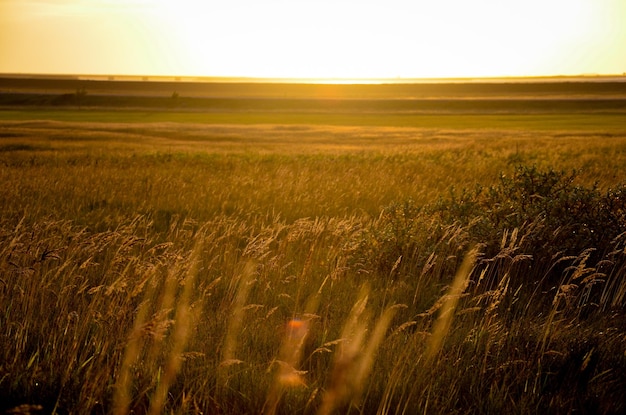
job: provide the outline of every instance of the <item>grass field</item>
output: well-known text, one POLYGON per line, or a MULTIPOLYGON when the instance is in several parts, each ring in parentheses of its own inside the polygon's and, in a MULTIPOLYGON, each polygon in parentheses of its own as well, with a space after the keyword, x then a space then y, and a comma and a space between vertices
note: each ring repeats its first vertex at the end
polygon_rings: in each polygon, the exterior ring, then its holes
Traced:
POLYGON ((59 121, 142 123, 160 123, 164 122, 189 123, 250 125, 267 124, 290 125, 320 125, 384 127, 388 126, 436 129, 499 129, 563 131, 567 132, 594 131, 601 133, 624 133, 626 129, 624 121, 626 113, 602 114, 573 113, 563 114, 390 114, 353 114, 319 113, 315 114, 287 112, 252 113, 230 112, 222 113, 159 111, 122 111, 83 110, 79 111, 65 110, 46 110, 38 111, 0 111, 0 120, 27 120, 35 119, 59 121))
MULTIPOLYGON (((593 107, 594 97, 610 94, 612 89, 578 85, 570 90, 586 95, 574 112, 535 92, 522 109, 499 112, 465 95, 463 108, 405 114, 377 100, 369 112, 350 101, 340 112, 310 97, 288 111, 267 111, 267 100, 243 109, 179 109, 155 105, 150 109, 104 104, 92 107, 47 104, 7 105, 0 112, 0 328, 0 411, 16 408, 23 413, 519 413, 624 413, 626 381, 626 184, 626 124, 621 110, 593 107), (529 102, 548 99, 541 109, 528 113, 529 102)), ((467 90, 439 89, 460 99, 467 90)), ((569 88, 537 89, 562 96, 569 88)), ((370 97, 383 92, 359 89, 370 97)))

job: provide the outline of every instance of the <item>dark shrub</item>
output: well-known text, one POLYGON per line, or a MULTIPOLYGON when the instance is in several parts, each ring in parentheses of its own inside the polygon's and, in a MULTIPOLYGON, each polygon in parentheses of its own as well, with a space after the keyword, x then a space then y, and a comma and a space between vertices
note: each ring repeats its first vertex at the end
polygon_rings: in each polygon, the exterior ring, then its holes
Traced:
POLYGON ((473 245, 480 245, 482 254, 474 273, 474 283, 488 267, 490 281, 483 284, 484 289, 493 289, 506 274, 510 278, 512 287, 523 287, 530 297, 544 292, 543 301, 550 305, 563 284, 571 284, 585 303, 624 305, 623 287, 625 256, 621 245, 626 234, 626 189, 625 185, 602 192, 597 186, 583 187, 575 184, 576 175, 554 170, 541 171, 535 167, 520 166, 511 177, 501 175, 496 184, 488 188, 478 187, 472 190, 464 190, 459 194, 452 190, 450 196, 432 205, 420 207, 409 201, 402 204, 393 204, 384 209, 374 229, 369 233, 369 264, 383 277, 406 278, 423 277, 432 255, 438 256, 440 261, 453 257, 453 261, 444 261, 447 265, 437 267, 428 277, 437 280, 454 275, 454 270, 463 254, 473 245), (607 296, 608 286, 615 293, 607 296))

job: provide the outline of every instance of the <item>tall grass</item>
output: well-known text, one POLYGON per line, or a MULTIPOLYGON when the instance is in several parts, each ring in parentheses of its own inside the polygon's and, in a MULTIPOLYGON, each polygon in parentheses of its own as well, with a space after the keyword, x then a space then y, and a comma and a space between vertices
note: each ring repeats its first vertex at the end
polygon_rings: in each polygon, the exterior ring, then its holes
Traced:
MULTIPOLYGON (((559 413, 623 413, 626 364, 624 347, 625 249, 622 173, 623 137, 610 137, 591 148, 579 137, 505 135, 499 142, 488 134, 389 130, 397 134, 391 146, 363 136, 364 129, 327 131, 332 137, 313 142, 319 131, 291 132, 262 152, 246 150, 252 141, 243 133, 240 143, 212 149, 209 142, 188 137, 171 144, 169 126, 130 132, 126 142, 106 139, 123 133, 105 128, 101 136, 78 128, 75 137, 60 140, 54 128, 35 131, 20 125, 13 140, 29 147, 7 147, 0 153, 3 215, 0 221, 0 400, 3 410, 13 409, 65 413, 559 413), (340 134, 342 147, 331 147, 340 134), (299 138, 287 145, 290 133, 299 138)), ((202 133, 183 129, 181 135, 202 133)))

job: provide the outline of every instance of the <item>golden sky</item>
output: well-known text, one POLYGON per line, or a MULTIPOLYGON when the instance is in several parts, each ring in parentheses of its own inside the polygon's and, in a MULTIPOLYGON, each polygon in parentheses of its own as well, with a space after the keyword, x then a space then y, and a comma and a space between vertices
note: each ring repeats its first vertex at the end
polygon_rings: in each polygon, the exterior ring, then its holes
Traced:
POLYGON ((626 0, 199 0, 0 0, 0 73, 19 73, 165 75, 280 77, 332 78, 465 77, 618 74, 626 73, 626 0))

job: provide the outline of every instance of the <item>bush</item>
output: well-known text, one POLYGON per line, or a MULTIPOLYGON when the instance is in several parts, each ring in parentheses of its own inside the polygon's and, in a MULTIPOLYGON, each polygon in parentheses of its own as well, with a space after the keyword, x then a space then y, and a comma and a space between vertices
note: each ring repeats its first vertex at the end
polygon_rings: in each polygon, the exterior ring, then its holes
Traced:
POLYGON ((543 172, 534 167, 521 166, 511 178, 501 175, 498 183, 485 190, 479 188, 476 192, 465 192, 460 196, 441 201, 428 210, 439 217, 444 222, 459 221, 469 228, 474 240, 485 244, 489 254, 499 250, 504 232, 532 227, 526 246, 532 250, 535 258, 551 258, 558 254, 567 255, 577 255, 591 247, 596 253, 594 257, 599 258, 612 251, 617 237, 626 231, 626 189, 624 185, 603 193, 595 186, 588 188, 574 185, 576 175, 550 170, 543 172))
POLYGON ((464 190, 459 194, 452 188, 449 198, 443 198, 433 205, 417 206, 411 201, 393 204, 385 208, 374 228, 369 234, 370 240, 366 244, 371 265, 382 277, 424 278, 427 271, 429 281, 441 281, 452 276, 464 252, 474 245, 480 246, 482 254, 473 274, 474 284, 479 285, 479 279, 484 290, 494 289, 506 276, 514 287, 524 287, 529 298, 538 293, 550 293, 543 300, 550 305, 560 286, 570 282, 578 284, 578 292, 588 304, 602 302, 606 304, 624 306, 623 279, 625 265, 624 250, 620 248, 626 237, 626 185, 602 192, 597 186, 582 187, 575 184, 576 174, 553 170, 541 171, 535 167, 520 166, 511 177, 501 175, 497 183, 487 188, 478 186, 471 190, 464 190), (435 270, 428 267, 434 256, 448 260, 443 262, 435 270))

